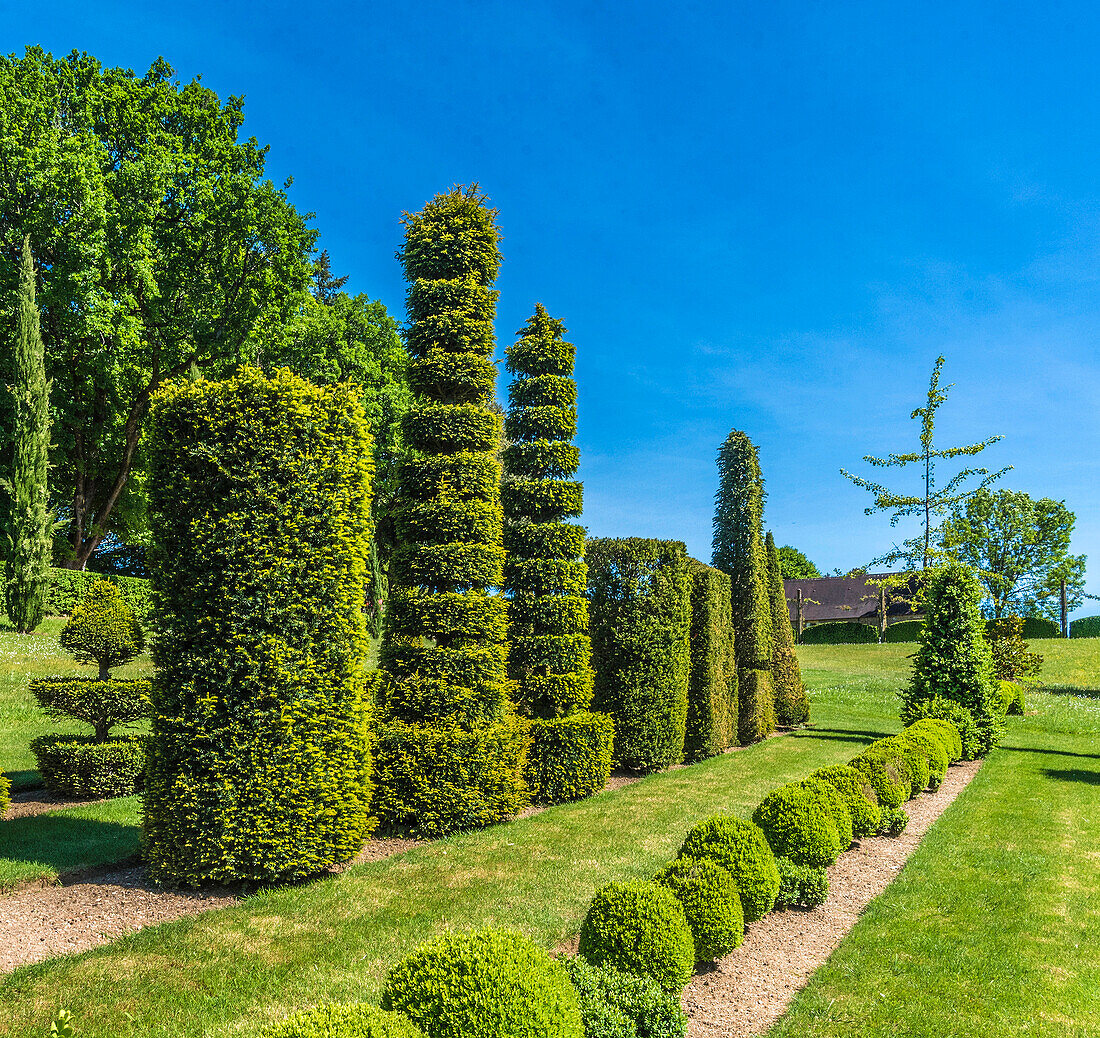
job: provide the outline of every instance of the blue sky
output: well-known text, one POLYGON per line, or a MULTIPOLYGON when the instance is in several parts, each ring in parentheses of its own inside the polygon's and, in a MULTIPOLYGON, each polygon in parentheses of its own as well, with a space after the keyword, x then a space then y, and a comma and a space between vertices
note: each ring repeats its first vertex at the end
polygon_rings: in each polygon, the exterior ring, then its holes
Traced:
POLYGON ((865 495, 839 476, 842 465, 865 473, 861 455, 914 449, 917 428, 907 415, 920 404, 936 354, 947 355, 945 378, 956 384, 938 426, 942 445, 1005 435, 986 455, 990 466, 1013 465, 1004 486, 1065 500, 1079 517, 1074 550, 1090 554, 1090 591, 1100 593, 1100 13, 1093 4, 776 2, 770 3, 215 3, 3 3, 2 46, 9 53, 35 42, 59 55, 74 48, 143 72, 158 54, 223 95, 245 94, 246 131, 271 147, 268 170, 276 181, 293 174, 292 200, 315 217, 336 271, 402 317, 399 216, 451 184, 478 181, 499 208, 504 239, 498 334, 503 348, 538 300, 565 320, 577 345, 586 522, 594 534, 674 537, 708 560, 716 449, 731 427, 743 428, 759 445, 769 496, 765 523, 827 570, 865 563, 897 537, 886 519, 864 517, 865 495))

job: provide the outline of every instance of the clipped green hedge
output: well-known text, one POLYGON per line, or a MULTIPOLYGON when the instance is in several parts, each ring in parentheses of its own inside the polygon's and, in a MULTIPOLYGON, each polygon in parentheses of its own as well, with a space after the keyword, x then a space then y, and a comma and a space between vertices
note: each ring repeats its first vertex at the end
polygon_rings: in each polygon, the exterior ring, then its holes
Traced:
POLYGON ((930 776, 929 785, 934 789, 938 788, 943 779, 949 764, 947 751, 941 741, 932 733, 925 731, 914 731, 908 728, 900 734, 923 752, 927 759, 930 776))
POLYGON ((927 732, 938 738, 947 755, 949 765, 963 759, 962 737, 958 726, 950 721, 933 717, 926 717, 918 720, 906 727, 905 732, 916 733, 927 732))
POLYGON ((808 722, 810 714, 809 701, 795 650, 795 639, 774 537, 769 530, 765 540, 765 549, 768 566, 768 585, 772 627, 772 654, 771 667, 776 723, 784 727, 795 727, 808 722))
POLYGON ((872 626, 858 621, 831 621, 804 628, 801 644, 808 645, 870 644, 878 642, 878 629, 872 626))
POLYGON ((696 962, 712 962, 726 955, 742 943, 744 934, 744 918, 739 894, 732 873, 709 859, 685 857, 677 859, 654 875, 654 882, 669 889, 680 902, 693 937, 696 962))
POLYGON ((295 1014, 260 1031, 259 1038, 425 1038, 424 1033, 402 1014, 384 1011, 367 1003, 325 1004, 295 1014))
POLYGON ((356 854, 371 830, 369 716, 365 669, 368 645, 363 610, 370 539, 371 440, 355 390, 346 385, 318 388, 283 369, 270 378, 244 367, 226 382, 187 381, 170 384, 154 400, 151 413, 150 560, 158 635, 153 648, 152 720, 143 822, 143 847, 151 875, 159 881, 193 884, 247 880, 266 882, 313 875, 356 854))
POLYGON ((7 812, 11 805, 11 781, 4 775, 0 775, 0 819, 7 812))
POLYGON ((892 807, 883 809, 883 814, 881 831, 883 835, 898 837, 908 825, 909 817, 906 811, 900 807, 892 807))
POLYGON ((874 788, 867 778, 854 768, 846 765, 835 765, 819 769, 811 774, 810 778, 830 783, 843 797, 852 822, 853 837, 858 838, 872 835, 877 832, 881 821, 881 813, 874 788))
POLYGON ((854 825, 851 813, 848 808, 846 798, 834 785, 811 775, 799 784, 809 792, 828 813, 836 827, 839 839, 841 852, 847 850, 852 844, 854 832, 854 825))
POLYGON ((745 922, 756 922, 772 910, 779 887, 779 877, 773 853, 762 830, 754 823, 726 815, 718 815, 698 823, 688 832, 678 854, 678 858, 708 859, 729 871, 739 892, 745 922))
POLYGON ((494 930, 448 932, 433 938, 390 968, 382 991, 381 1009, 403 1013, 430 1038, 543 1038, 549 1034, 563 1038, 585 1038, 577 996, 564 963, 552 958, 523 934, 494 930))
POLYGON ((909 643, 918 641, 924 622, 920 620, 904 620, 888 625, 884 634, 883 641, 887 643, 909 643))
POLYGON ((690 763, 724 752, 738 742, 738 698, 737 675, 730 595, 730 577, 718 570, 692 559, 690 563, 692 579, 690 649, 691 664, 685 732, 684 759, 690 763))
POLYGON ((1095 638, 1100 637, 1100 616, 1093 616, 1076 619, 1072 621, 1070 625, 1070 638, 1095 638))
POLYGON ((586 1038, 685 1038, 688 1021, 681 1008, 679 995, 667 992, 651 977, 620 971, 608 963, 595 967, 581 956, 563 958, 577 993, 586 1038))
POLYGON ((597 890, 581 927, 578 953, 594 965, 609 963, 617 969, 651 977, 670 993, 679 993, 692 975, 695 959, 693 936, 680 902, 671 891, 654 883, 636 881, 609 883, 597 890))
POLYGON ((1055 639, 1061 637, 1061 628, 1056 621, 1042 617, 1024 617, 1021 635, 1025 639, 1055 639))
POLYGON ((834 863, 843 848, 836 824, 825 804, 813 791, 800 784, 793 783, 778 788, 768 795, 754 811, 752 820, 764 833, 776 857, 787 857, 797 864, 823 868, 834 863))
POLYGON ((683 542, 629 538, 590 540, 587 549, 593 665, 595 670, 593 709, 612 715, 615 725, 615 760, 622 767, 642 771, 656 771, 681 761, 684 749, 690 669, 691 577, 683 542))
POLYGON ((117 737, 100 742, 91 737, 62 734, 50 734, 33 739, 30 746, 46 789, 53 795, 86 799, 109 798, 132 795, 142 787, 146 761, 146 736, 117 737))
POLYGON ((151 682, 145 679, 126 679, 112 678, 105 681, 89 677, 54 676, 31 680, 28 690, 50 718, 74 718, 93 726, 98 741, 105 741, 113 727, 120 724, 129 724, 149 716, 151 708, 150 704, 151 682))
POLYGON ((562 718, 535 719, 530 722, 530 740, 524 776, 535 802, 550 804, 581 800, 598 792, 605 786, 610 775, 614 740, 614 724, 610 716, 585 711, 562 718))
POLYGON ((828 898, 829 884, 826 872, 823 868, 801 865, 785 857, 778 857, 777 862, 780 878, 780 888, 776 901, 776 910, 795 908, 814 908, 824 903, 828 898))
POLYGON ((45 607, 48 615, 70 615, 79 603, 87 586, 104 579, 118 587, 121 596, 130 607, 140 622, 146 623, 150 612, 150 583, 148 579, 119 575, 110 575, 54 567, 49 570, 45 607))

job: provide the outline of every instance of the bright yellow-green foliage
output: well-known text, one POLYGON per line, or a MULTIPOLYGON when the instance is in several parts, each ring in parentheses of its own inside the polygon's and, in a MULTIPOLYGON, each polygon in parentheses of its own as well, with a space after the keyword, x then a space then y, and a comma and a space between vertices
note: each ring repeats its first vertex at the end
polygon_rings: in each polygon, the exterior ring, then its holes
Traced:
POLYGON ((851 766, 841 765, 834 765, 816 770, 809 778, 822 780, 832 785, 844 799, 851 818, 854 838, 873 835, 878 831, 882 819, 877 796, 871 783, 861 773, 851 766))
POLYGON ((795 651, 795 640, 776 547, 772 533, 768 532, 764 541, 768 566, 768 582, 772 627, 772 652, 771 671, 776 719, 779 725, 790 727, 800 725, 809 720, 809 703, 795 651))
POLYGON ((508 931, 484 930, 461 933, 445 933, 427 942, 390 969, 382 994, 382 1008, 404 1013, 430 1038, 585 1038, 576 994, 564 964, 552 958, 525 935, 508 931))
POLYGON ((801 783, 825 808, 836 825, 842 853, 851 846, 854 828, 852 818, 845 799, 833 785, 811 775, 801 783))
POLYGON ((405 244, 400 254, 407 281, 409 379, 419 396, 404 420, 404 436, 412 455, 400 469, 393 516, 399 545, 390 563, 390 598, 379 662, 387 677, 380 690, 375 812, 387 828, 401 827, 433 835, 500 821, 523 809, 528 798, 522 775, 526 732, 512 720, 507 671, 507 603, 495 590, 502 585, 504 557, 499 461, 501 420, 489 407, 494 381, 493 351, 496 292, 492 287, 501 261, 495 215, 475 187, 438 195, 418 213, 405 215, 405 244))
POLYGON ((423 1032, 406 1017, 398 1013, 386 1012, 368 1003, 326 1004, 298 1013, 262 1030, 259 1038, 424 1038, 423 1032))
POLYGON ((0 774, 0 817, 6 812, 10 806, 11 800, 11 781, 5 776, 0 774))
POLYGON ((139 622, 145 623, 148 612, 149 583, 148 579, 119 575, 105 577, 96 573, 54 567, 49 569, 45 607, 48 615, 71 615, 89 586, 106 580, 118 587, 120 595, 130 607, 139 622))
POLYGON ((150 445, 153 600, 158 634, 154 648, 153 714, 143 827, 146 861, 156 879, 192 884, 243 879, 267 881, 312 875, 355 854, 369 832, 369 706, 365 689, 366 632, 362 613, 370 535, 371 442, 357 396, 346 384, 320 389, 282 369, 270 379, 247 367, 226 382, 177 382, 154 399, 150 445))
POLYGON ((93 726, 98 741, 105 741, 113 727, 119 724, 129 724, 147 717, 150 711, 150 684, 148 680, 115 678, 104 680, 82 677, 48 677, 30 681, 29 689, 41 708, 52 718, 75 718, 93 726))
POLYGON ((42 735, 31 742, 31 746, 44 784, 49 792, 58 796, 93 799, 129 796, 140 787, 146 760, 144 736, 124 736, 102 741, 76 735, 42 735))
POLYGON ((132 660, 144 650, 144 637, 141 626, 115 584, 102 579, 87 586, 81 599, 61 633, 59 640, 61 646, 81 663, 98 663, 100 679, 107 680, 109 670, 132 660))
POLYGON ((762 829, 775 855, 789 858, 797 864, 823 868, 833 864, 843 849, 836 823, 824 803, 801 783, 790 783, 775 790, 765 798, 753 813, 753 822, 762 829))
POLYGON ((599 791, 605 786, 611 771, 614 734, 614 722, 607 714, 582 711, 563 718, 534 719, 530 723, 530 744, 525 775, 527 783, 539 801, 547 803, 560 803, 582 799, 599 791))
POLYGON ((684 749, 685 761, 693 762, 722 752, 738 742, 738 686, 730 596, 730 579, 727 574, 695 560, 690 560, 692 581, 690 650, 691 661, 684 749))
POLYGON ((680 902, 693 936, 696 962, 711 962, 728 954, 742 943, 744 935, 744 920, 740 898, 732 873, 709 859, 678 858, 654 875, 654 882, 669 889, 680 902))

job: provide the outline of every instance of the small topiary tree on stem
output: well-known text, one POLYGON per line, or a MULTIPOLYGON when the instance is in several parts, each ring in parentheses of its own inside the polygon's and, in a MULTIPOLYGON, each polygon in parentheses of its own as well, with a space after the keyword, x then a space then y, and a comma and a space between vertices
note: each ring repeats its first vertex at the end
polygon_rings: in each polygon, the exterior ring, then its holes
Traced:
POLYGON ((62 631, 59 640, 60 645, 81 663, 98 665, 99 681, 107 681, 113 668, 131 661, 144 650, 144 635, 140 624, 114 584, 104 580, 90 585, 62 631))

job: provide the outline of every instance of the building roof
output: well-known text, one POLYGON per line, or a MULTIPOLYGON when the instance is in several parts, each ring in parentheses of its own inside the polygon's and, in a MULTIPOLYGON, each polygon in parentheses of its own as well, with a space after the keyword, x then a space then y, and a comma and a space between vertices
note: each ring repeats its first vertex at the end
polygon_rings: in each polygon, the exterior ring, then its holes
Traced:
MULTIPOLYGON (((803 616, 806 624, 845 620, 871 622, 877 620, 879 589, 871 580, 893 575, 885 573, 868 574, 852 576, 785 580, 784 585, 793 624, 797 628, 797 601, 799 588, 803 594, 803 616)), ((893 622, 905 619, 915 619, 921 616, 896 594, 887 611, 887 622, 893 622)), ((906 598, 912 598, 916 593, 918 577, 913 576, 906 598)))

